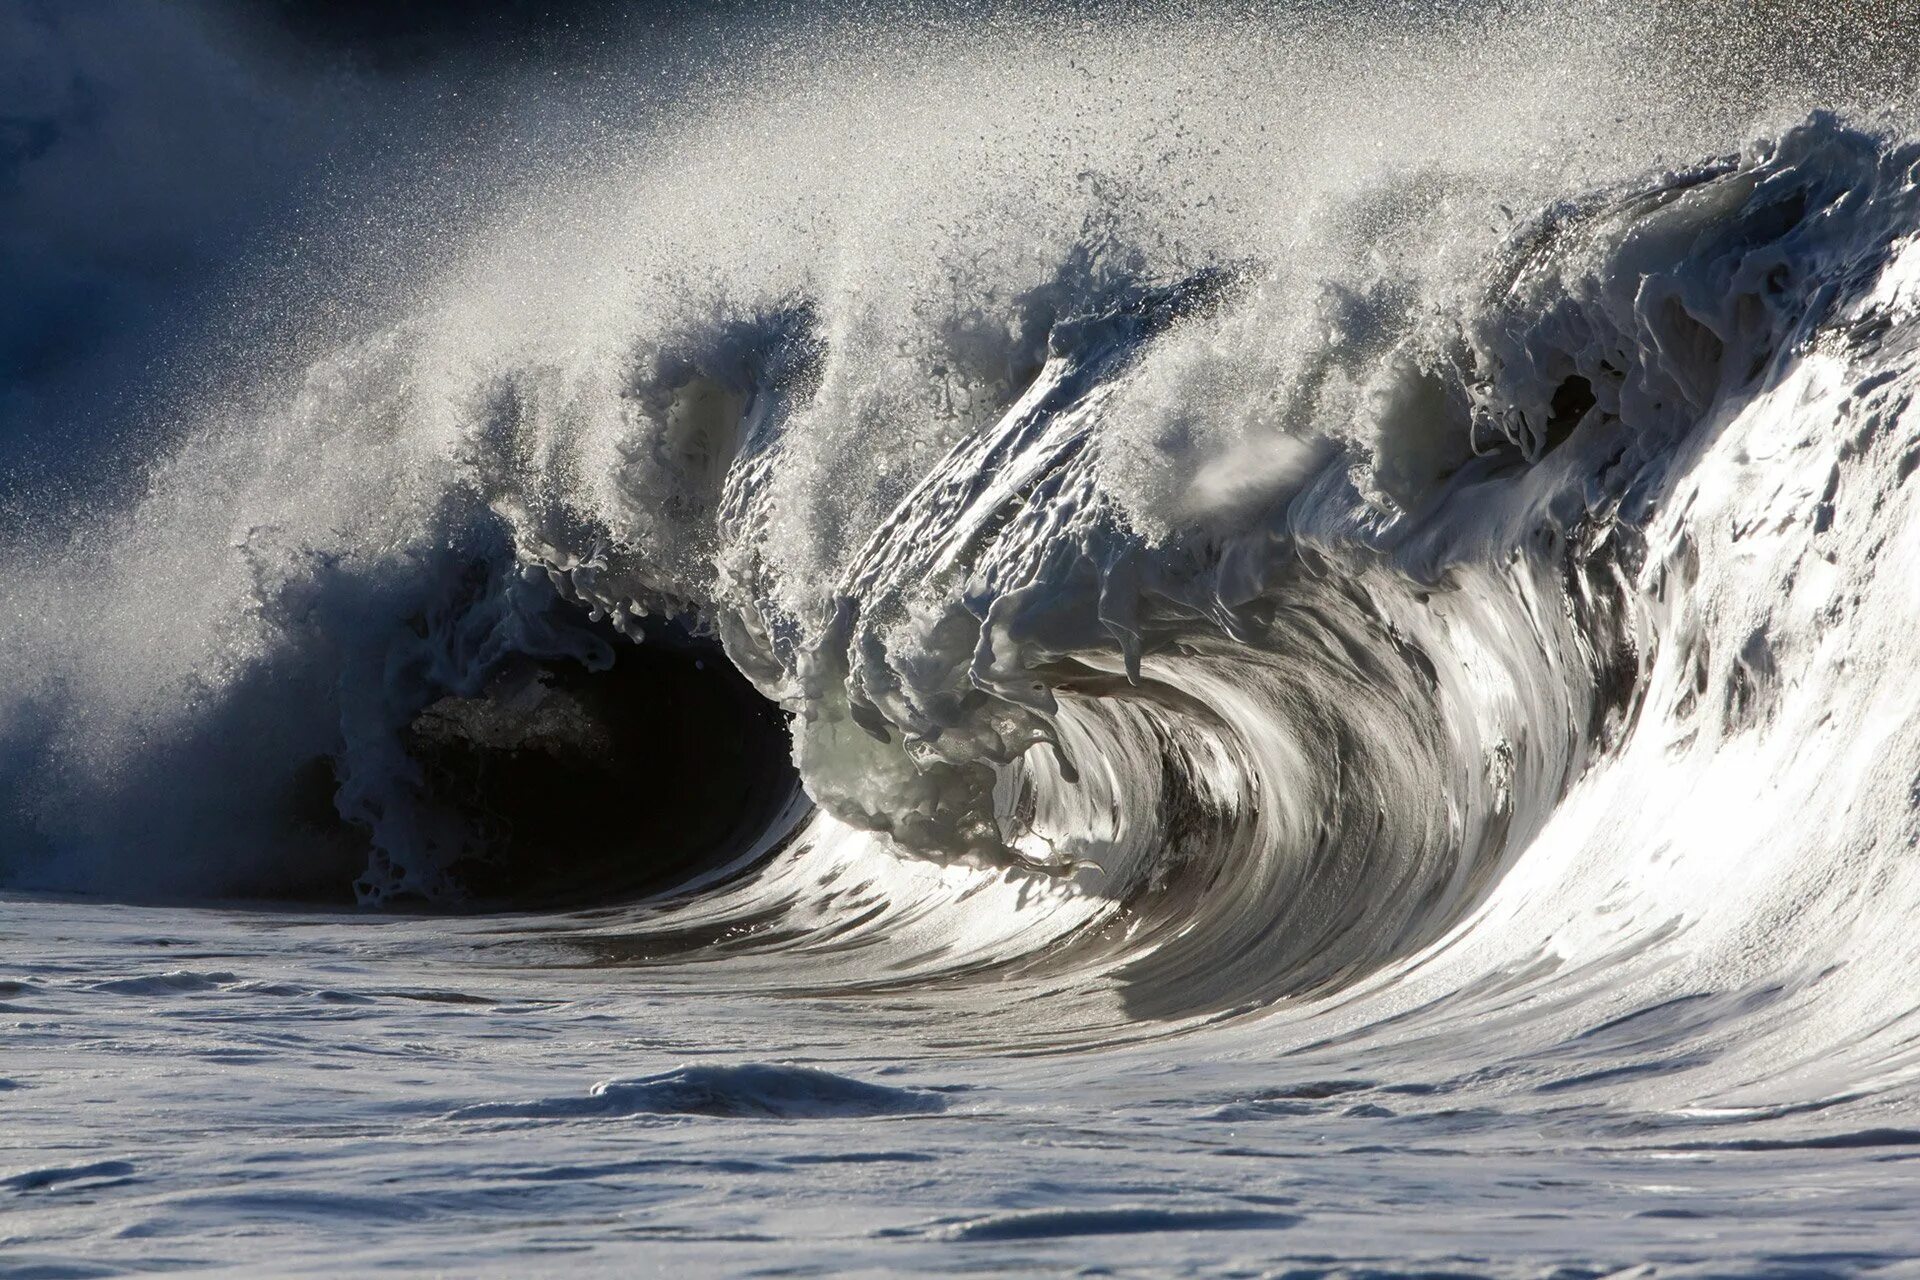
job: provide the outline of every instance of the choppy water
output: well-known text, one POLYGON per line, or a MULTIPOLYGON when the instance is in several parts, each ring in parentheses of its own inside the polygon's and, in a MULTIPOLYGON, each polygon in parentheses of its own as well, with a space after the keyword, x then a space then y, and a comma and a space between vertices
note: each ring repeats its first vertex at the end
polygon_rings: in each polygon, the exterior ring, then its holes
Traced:
MULTIPOLYGON (((1255 18, 1113 14, 743 23, 707 69, 567 104, 514 80, 515 144, 382 189, 376 231, 276 242, 297 263, 351 258, 338 277, 242 262, 272 284, 183 329, 167 365, 113 375, 146 388, 147 452, 61 497, 40 458, 10 489, 0 677, 0 1276, 202 1267, 287 1271, 878 1273, 1705 1275, 1904 1273, 1915 1253, 1920 687, 1911 680, 1920 520, 1910 515, 1920 377, 1920 139, 1895 75, 1902 19, 1828 17, 1804 43, 1656 6, 1632 12, 1294 10, 1255 18)), ((68 382, 115 369, 111 342, 76 374, 16 369, 16 437, 45 454, 68 382)), ((92 117, 54 112, 8 162, 27 193, 92 117)), ((24 10, 12 29, 45 70, 102 29, 24 10)), ((158 25, 191 48, 227 49, 202 16, 158 25)), ((373 103, 419 102, 429 68, 373 103)))

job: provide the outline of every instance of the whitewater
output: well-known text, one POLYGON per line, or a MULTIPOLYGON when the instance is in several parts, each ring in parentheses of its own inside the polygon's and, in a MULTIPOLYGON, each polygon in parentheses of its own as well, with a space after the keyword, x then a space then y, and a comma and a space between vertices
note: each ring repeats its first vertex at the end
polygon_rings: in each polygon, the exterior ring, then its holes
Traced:
MULTIPOLYGON (((1903 17, 1844 9, 1324 4, 1193 15, 1129 9, 708 18, 655 44, 610 41, 571 90, 501 75, 505 134, 321 170, 353 199, 258 219, 295 228, 221 264, 216 305, 170 317, 164 362, 99 350, 74 379, 116 385, 122 434, 77 422, 78 391, 5 364, 14 455, 0 536, 0 1277, 232 1273, 1786 1276, 1920 1273, 1920 482, 1920 134, 1903 17)), ((348 77, 247 128, 330 151, 305 114, 451 111, 431 68, 380 88, 348 77)), ((149 42, 235 100, 281 102, 201 11, 153 9, 149 42)), ((20 10, 5 31, 54 98, 93 20, 20 10)), ((28 139, 0 172, 19 189, 63 154, 28 139)))

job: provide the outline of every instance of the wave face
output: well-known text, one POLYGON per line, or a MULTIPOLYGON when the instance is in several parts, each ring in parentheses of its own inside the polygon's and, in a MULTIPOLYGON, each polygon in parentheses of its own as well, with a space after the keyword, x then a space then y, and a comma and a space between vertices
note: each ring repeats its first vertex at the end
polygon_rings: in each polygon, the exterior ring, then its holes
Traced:
MULTIPOLYGON (((1414 1109, 1579 1125, 1595 1152, 1648 1132, 1684 1150, 1871 1151, 1905 1142, 1914 1089, 1920 687, 1911 680, 1920 376, 1920 129, 1810 76, 1708 74, 1644 13, 1198 21, 889 23, 767 34, 768 53, 534 162, 491 169, 449 232, 368 259, 383 298, 197 398, 187 392, 134 497, 63 527, 48 502, 16 519, 0 596, 0 880, 13 894, 357 906, 381 922, 433 920, 410 946, 512 971, 632 970, 691 1001, 834 997, 870 1010, 898 1051, 1005 1064, 1060 1050, 1083 1085, 1139 1043, 1175 1062, 1311 1063, 1339 1080, 1223 1102, 1245 1122, 1339 1106, 1369 1125, 1414 1109)), ((756 1064, 641 1073, 534 1102, 467 1097, 447 1118, 955 1115, 947 1095, 756 1064)), ((1299 1211, 1021 1205, 928 1229, 954 1241, 1302 1226, 1299 1211)), ((187 994, 261 989, 221 972, 187 994)))

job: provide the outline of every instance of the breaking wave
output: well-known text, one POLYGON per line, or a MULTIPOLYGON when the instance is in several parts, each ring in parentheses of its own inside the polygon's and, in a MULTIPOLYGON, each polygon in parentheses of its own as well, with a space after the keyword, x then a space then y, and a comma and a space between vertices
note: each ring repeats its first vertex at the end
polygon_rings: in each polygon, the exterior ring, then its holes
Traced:
POLYGON ((1590 15, 1598 36, 1541 58, 1542 26, 1515 17, 1387 40, 1358 20, 1271 34, 1224 24, 1034 41, 1018 24, 926 61, 928 34, 888 30, 803 83, 774 67, 689 96, 639 138, 599 136, 532 181, 504 182, 483 225, 396 266, 397 315, 248 392, 193 406, 136 499, 80 528, 37 511, 11 538, 0 663, 1 874, 9 888, 152 899, 268 898, 392 909, 554 911, 540 945, 607 964, 729 963, 730 982, 867 990, 991 980, 1032 998, 980 1036, 1039 1049, 1286 1006, 1362 1020, 1484 1018, 1522 1002, 1620 1013, 1562 1066, 1575 1082, 1659 1043, 1694 1045, 1640 1084, 1714 1064, 1728 1082, 1819 1072, 1852 1088, 1906 1078, 1916 817, 1911 399, 1920 387, 1920 145, 1899 118, 1746 102, 1705 110, 1699 85, 1650 56, 1640 81, 1615 74, 1642 53, 1624 19, 1590 15))

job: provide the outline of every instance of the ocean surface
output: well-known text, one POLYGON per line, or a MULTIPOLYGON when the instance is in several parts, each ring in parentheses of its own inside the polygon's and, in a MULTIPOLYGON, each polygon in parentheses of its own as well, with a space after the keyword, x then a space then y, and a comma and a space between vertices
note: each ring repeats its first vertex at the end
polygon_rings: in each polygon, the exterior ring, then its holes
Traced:
POLYGON ((1109 8, 614 11, 435 43, 216 3, 0 6, 0 651, 0 1278, 151 1273, 1649 1277, 1920 1275, 1920 97, 1920 29, 1894 7, 1326 3, 1192 13, 1109 8))

